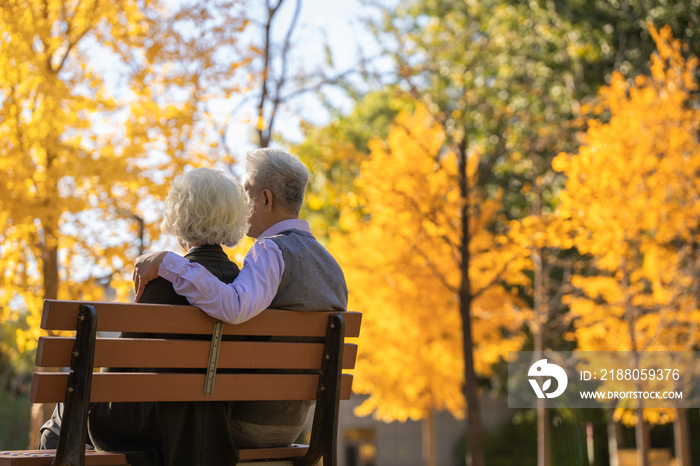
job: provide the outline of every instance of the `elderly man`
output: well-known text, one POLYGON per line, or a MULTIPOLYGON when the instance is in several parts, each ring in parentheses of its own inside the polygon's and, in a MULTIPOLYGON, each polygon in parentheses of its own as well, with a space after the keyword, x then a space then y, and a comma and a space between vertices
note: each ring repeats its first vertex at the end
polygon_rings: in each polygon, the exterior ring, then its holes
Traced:
MULTIPOLYGON (((230 284, 223 283, 198 264, 192 263, 173 253, 159 252, 146 255, 137 260, 134 275, 138 299, 147 282, 160 276, 171 282, 176 292, 214 318, 235 324, 247 321, 267 308, 304 311, 346 310, 348 293, 343 273, 337 263, 312 235, 307 222, 297 218, 309 176, 308 170, 298 158, 282 150, 270 149, 259 149, 246 154, 244 186, 253 204, 248 236, 258 239, 245 257, 243 268, 237 278, 230 284)), ((312 402, 300 401, 271 402, 235 402, 232 418, 232 429, 238 447, 266 447, 290 445, 304 427, 312 402)))

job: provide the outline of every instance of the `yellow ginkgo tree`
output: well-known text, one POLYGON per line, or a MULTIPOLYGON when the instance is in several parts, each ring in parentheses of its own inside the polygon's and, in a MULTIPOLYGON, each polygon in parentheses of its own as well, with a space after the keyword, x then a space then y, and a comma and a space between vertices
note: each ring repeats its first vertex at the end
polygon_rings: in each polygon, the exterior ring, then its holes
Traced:
MULTIPOLYGON (((141 200, 162 198, 168 187, 164 180, 180 173, 185 165, 206 161, 205 128, 206 115, 199 104, 211 96, 213 89, 232 91, 228 83, 239 63, 222 63, 214 56, 219 47, 233 47, 238 33, 248 24, 234 1, 209 2, 206 6, 184 5, 174 11, 158 0, 96 0, 74 1, 50 0, 11 0, 0 2, 0 221, 3 225, 0 238, 0 319, 4 351, 12 358, 35 349, 43 298, 103 300, 105 289, 95 279, 109 279, 119 298, 126 299, 131 288, 127 270, 136 253, 132 219, 153 223, 156 212, 142 212, 141 200), (191 27, 184 34, 181 22, 191 27)), ((36 404, 34 422, 47 417, 36 404)))
MULTIPOLYGON (((697 297, 699 256, 697 250, 700 215, 700 146, 698 139, 700 115, 695 94, 698 89, 696 74, 698 59, 683 57, 683 43, 672 39, 670 28, 666 27, 659 32, 649 25, 659 51, 651 57, 650 76, 638 76, 631 84, 619 73, 614 74, 611 83, 600 91, 599 100, 591 110, 597 117, 590 120, 584 143, 577 154, 559 154, 552 166, 569 177, 557 210, 558 222, 564 222, 578 251, 594 258, 594 269, 591 274, 575 276, 571 283, 582 292, 568 297, 575 328, 573 335, 582 351, 683 351, 697 347, 700 314, 697 297)), ((627 413, 628 421, 636 422, 639 464, 647 464, 643 417, 653 420, 660 413, 639 409, 627 413)))
MULTIPOLYGON (((373 139, 369 145, 370 153, 361 166, 356 186, 364 209, 349 210, 341 215, 338 230, 331 233, 330 249, 344 270, 350 291, 349 309, 363 313, 362 352, 358 357, 355 390, 371 396, 356 410, 359 415, 373 414, 382 421, 424 419, 425 431, 431 439, 433 411, 446 410, 461 418, 465 405, 463 393, 464 365, 459 295, 462 277, 460 249, 462 238, 460 211, 463 205, 459 187, 457 156, 447 146, 444 132, 424 106, 418 105, 414 113, 403 111, 397 116, 386 139, 373 139)), ((492 365, 511 351, 519 350, 525 338, 522 327, 529 313, 509 288, 514 285, 526 285, 530 280, 522 273, 528 266, 528 251, 490 229, 499 211, 498 193, 491 199, 481 190, 474 188, 470 200, 470 268, 475 364, 476 372, 488 377, 492 365)), ((478 159, 476 151, 469 159, 468 174, 474 178, 478 159)))

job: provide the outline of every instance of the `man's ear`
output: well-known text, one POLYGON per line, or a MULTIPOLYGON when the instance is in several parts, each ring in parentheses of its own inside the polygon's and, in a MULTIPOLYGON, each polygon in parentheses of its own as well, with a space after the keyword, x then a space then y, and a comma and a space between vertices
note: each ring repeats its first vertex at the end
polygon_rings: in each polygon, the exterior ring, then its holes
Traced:
POLYGON ((263 211, 265 212, 269 212, 272 210, 273 204, 273 196, 270 190, 268 189, 262 189, 264 190, 260 193, 263 197, 263 211))

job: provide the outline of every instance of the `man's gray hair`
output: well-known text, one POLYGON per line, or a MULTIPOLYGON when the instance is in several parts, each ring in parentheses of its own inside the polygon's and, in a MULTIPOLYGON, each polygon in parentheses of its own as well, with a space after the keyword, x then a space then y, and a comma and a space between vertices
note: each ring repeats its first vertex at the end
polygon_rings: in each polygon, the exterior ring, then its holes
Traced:
POLYGON ((239 182, 225 176, 222 172, 203 168, 198 168, 175 180, 165 200, 165 211, 161 229, 190 244, 207 245, 223 244, 231 248, 241 240, 248 230, 248 222, 251 212, 251 203, 245 191, 239 182))
POLYGON ((302 205, 306 186, 309 180, 309 171, 298 157, 280 149, 262 148, 247 153, 245 160, 246 173, 244 179, 249 185, 255 196, 264 189, 270 190, 276 202, 287 211, 298 215, 300 209, 302 205))

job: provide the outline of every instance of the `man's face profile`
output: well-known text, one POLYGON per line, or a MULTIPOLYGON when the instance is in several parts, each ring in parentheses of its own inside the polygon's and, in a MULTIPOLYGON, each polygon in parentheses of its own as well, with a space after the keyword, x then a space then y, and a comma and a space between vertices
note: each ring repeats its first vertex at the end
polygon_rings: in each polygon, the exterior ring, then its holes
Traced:
POLYGON ((252 203, 252 212, 249 221, 249 227, 247 235, 253 238, 257 238, 262 234, 264 230, 262 226, 263 224, 264 202, 265 200, 262 191, 255 194, 253 187, 249 181, 245 181, 244 188, 252 203))

